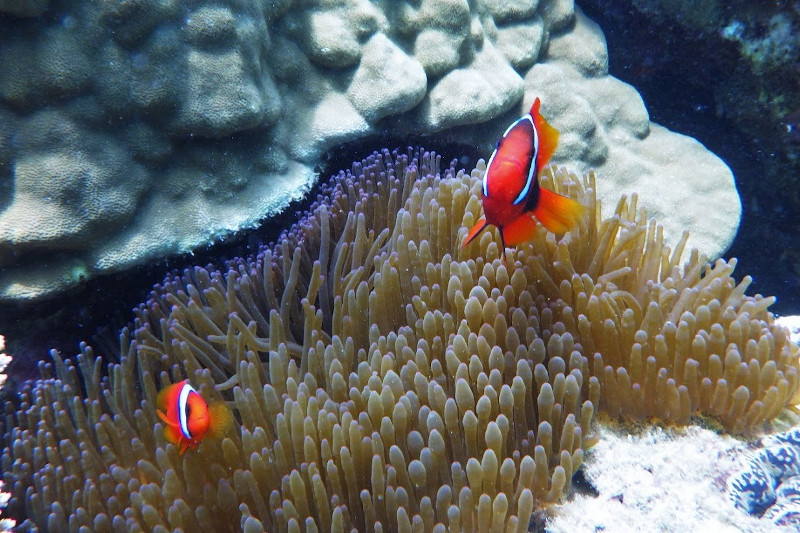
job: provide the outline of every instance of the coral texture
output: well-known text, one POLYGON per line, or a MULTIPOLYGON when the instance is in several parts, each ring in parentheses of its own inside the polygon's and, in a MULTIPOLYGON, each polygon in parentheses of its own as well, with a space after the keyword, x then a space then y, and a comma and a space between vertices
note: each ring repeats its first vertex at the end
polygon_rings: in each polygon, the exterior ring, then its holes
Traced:
POLYGON ((525 529, 535 505, 556 501, 566 492, 588 446, 596 442, 589 423, 598 404, 614 415, 656 416, 685 423, 696 410, 719 416, 727 427, 737 431, 773 416, 797 390, 797 353, 765 310, 771 299, 743 296, 746 283, 734 286, 727 263, 710 268, 696 251, 682 269, 663 242, 662 230, 624 198, 611 219, 602 220, 591 174, 582 181, 563 171, 546 173, 543 185, 576 197, 589 209, 581 224, 559 240, 542 230, 538 239, 519 248, 506 265, 491 232, 463 250, 459 244, 480 213, 479 191, 484 162, 470 174, 441 166, 435 154, 376 154, 334 177, 303 220, 255 258, 231 260, 223 271, 198 267, 167 279, 136 312, 135 328, 120 335, 121 357, 102 378, 101 361, 87 345, 73 363, 53 352, 54 366, 42 365, 43 378, 24 391, 18 409, 6 406, 6 443, 1 466, 14 496, 9 504, 41 527, 153 528, 157 527, 272 529, 304 527, 325 530, 431 527, 525 529), (208 399, 226 398, 241 422, 222 441, 205 440, 196 452, 180 456, 165 440, 153 406, 158 388, 188 377, 208 399))
POLYGON ((800 344, 800 315, 795 315, 791 316, 781 316, 776 319, 776 324, 787 329, 789 333, 791 341, 796 344, 800 344))
POLYGON ((635 191, 639 194, 639 202, 664 228, 668 244, 674 248, 683 231, 691 231, 687 249, 696 248, 713 258, 723 254, 733 239, 730 222, 741 217, 741 204, 730 169, 720 168, 716 157, 708 157, 709 151, 694 139, 673 133, 651 122, 645 105, 635 88, 608 75, 608 59, 605 38, 597 25, 578 12, 573 31, 551 38, 547 60, 534 65, 525 76, 526 95, 539 95, 543 101, 542 113, 561 133, 553 162, 579 173, 593 169, 600 178, 596 183, 598 197, 605 205, 604 215, 610 217, 620 195, 635 191))
POLYGON ((144 0, 91 3, 67 0, 58 3, 30 2, 29 9, 47 9, 47 16, 19 22, 20 2, 2 2, 0 28, 7 45, 0 50, 0 63, 6 66, 0 86, 0 300, 26 300, 52 295, 91 276, 200 246, 281 210, 314 182, 313 168, 326 150, 340 143, 380 134, 427 134, 446 130, 452 140, 478 146, 487 154, 512 117, 527 111, 521 104, 542 96, 565 140, 562 158, 580 170, 595 167, 620 181, 602 181, 600 196, 614 198, 634 183, 642 192, 642 201, 672 229, 691 227, 695 245, 711 255, 721 254, 732 238, 739 220, 739 202, 730 172, 720 160, 692 141, 653 126, 636 91, 607 75, 607 52, 602 33, 566 0, 511 2, 503 0, 346 1, 194 2, 184 7, 173 1, 144 0), (663 167, 673 185, 667 197, 653 169, 663 167), (695 180, 684 168, 697 168, 705 180, 695 180), (685 209, 672 215, 677 200, 685 209))

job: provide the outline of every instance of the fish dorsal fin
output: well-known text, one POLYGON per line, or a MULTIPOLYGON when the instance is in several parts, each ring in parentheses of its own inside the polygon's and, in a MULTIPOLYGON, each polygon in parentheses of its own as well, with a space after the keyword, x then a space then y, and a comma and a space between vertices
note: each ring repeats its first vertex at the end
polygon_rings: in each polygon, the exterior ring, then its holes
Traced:
POLYGON ((186 380, 168 386, 162 389, 158 392, 157 399, 157 408, 165 412, 165 413, 169 411, 169 403, 174 399, 173 397, 186 380))
POLYGON ((537 96, 531 108, 530 113, 539 136, 539 144, 536 163, 537 170, 543 168, 549 161, 555 151, 558 142, 559 132, 549 124, 540 113, 540 100, 537 96))

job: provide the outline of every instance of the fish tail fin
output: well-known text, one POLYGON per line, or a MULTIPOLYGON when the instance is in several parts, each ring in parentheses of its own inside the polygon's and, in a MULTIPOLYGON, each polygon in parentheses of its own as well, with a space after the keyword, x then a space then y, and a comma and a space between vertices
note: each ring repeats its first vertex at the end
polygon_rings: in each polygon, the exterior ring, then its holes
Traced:
POLYGON ((537 168, 541 169, 547 164, 555 151, 558 142, 559 132, 546 121, 539 111, 541 103, 537 96, 531 108, 530 113, 533 119, 536 129, 539 134, 539 147, 537 157, 537 168))
POLYGON ((464 248, 478 236, 488 225, 485 217, 481 217, 475 225, 470 229, 468 234, 465 240, 462 245, 462 248, 464 248))
POLYGON ((225 402, 215 402, 208 405, 209 417, 209 424, 208 435, 215 438, 219 437, 233 424, 233 416, 230 411, 224 403, 225 402))
POLYGON ((554 233, 563 233, 575 226, 583 214, 585 209, 579 202, 571 198, 556 193, 541 187, 537 207, 531 212, 542 224, 545 228, 554 233))

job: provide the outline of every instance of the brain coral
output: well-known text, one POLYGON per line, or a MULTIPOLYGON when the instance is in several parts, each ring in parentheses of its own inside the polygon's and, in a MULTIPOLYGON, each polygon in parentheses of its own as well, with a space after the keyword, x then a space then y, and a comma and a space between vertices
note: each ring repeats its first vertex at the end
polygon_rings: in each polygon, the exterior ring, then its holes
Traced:
POLYGON ((494 236, 487 232, 476 246, 459 248, 465 232, 481 211, 477 194, 484 163, 471 173, 441 168, 437 155, 410 151, 375 154, 323 186, 313 207, 296 226, 254 258, 230 260, 222 270, 198 267, 167 278, 136 311, 134 327, 120 334, 120 360, 107 368, 86 344, 74 362, 53 354, 54 365, 42 365, 43 378, 24 389, 17 407, 6 405, 3 473, 12 494, 10 508, 29 517, 26 524, 58 530, 83 526, 95 529, 274 530, 362 530, 527 529, 533 508, 559 500, 594 440, 590 422, 598 404, 613 414, 656 416, 684 422, 697 410, 716 415, 736 431, 774 415, 797 390, 797 352, 765 310, 771 299, 745 297, 729 276, 732 264, 708 266, 696 252, 682 268, 664 244, 661 229, 623 198, 614 217, 601 221, 592 175, 581 180, 563 171, 547 171, 546 185, 576 197, 588 207, 586 220, 560 240, 545 232, 503 262, 494 236), (240 422, 222 440, 205 439, 196 452, 183 455, 165 441, 154 405, 158 388, 188 377, 208 399, 226 399, 240 422))

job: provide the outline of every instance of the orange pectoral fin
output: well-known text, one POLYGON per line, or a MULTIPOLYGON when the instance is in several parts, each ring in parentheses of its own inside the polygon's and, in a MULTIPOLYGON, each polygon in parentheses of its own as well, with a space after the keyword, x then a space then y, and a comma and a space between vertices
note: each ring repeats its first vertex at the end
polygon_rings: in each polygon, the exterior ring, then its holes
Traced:
POLYGON ((537 207, 531 212, 542 224, 545 228, 554 233, 563 233, 575 226, 584 213, 584 208, 580 203, 575 200, 546 189, 541 188, 537 207))
POLYGON ((505 246, 515 246, 523 242, 533 240, 537 232, 537 225, 535 220, 528 211, 521 215, 510 223, 503 226, 500 231, 505 246))
POLYGON ((463 244, 462 243, 462 248, 466 247, 469 243, 473 240, 488 226, 488 222, 486 221, 485 217, 481 217, 478 221, 470 230, 463 244))
POLYGON ((226 430, 233 424, 233 417, 230 411, 223 402, 215 402, 209 405, 209 420, 210 422, 208 432, 207 434, 214 438, 218 438, 223 435, 226 430))
POLYGON ((177 424, 175 424, 169 420, 165 413, 160 410, 157 410, 157 414, 162 421, 169 426, 173 426, 177 424))

